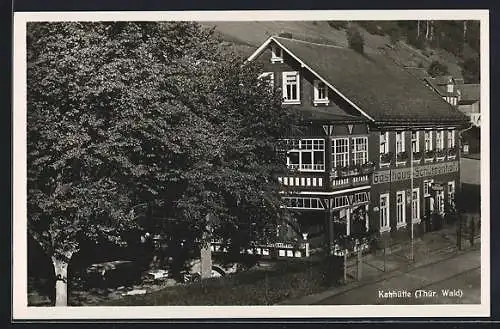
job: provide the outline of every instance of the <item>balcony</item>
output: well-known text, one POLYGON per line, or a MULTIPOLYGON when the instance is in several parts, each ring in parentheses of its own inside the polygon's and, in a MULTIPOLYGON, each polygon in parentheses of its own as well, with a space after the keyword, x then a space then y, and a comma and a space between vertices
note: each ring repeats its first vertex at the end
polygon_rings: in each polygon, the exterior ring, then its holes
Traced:
POLYGON ((439 149, 437 150, 436 151, 436 161, 444 161, 447 155, 447 150, 443 149, 439 149))
POLYGON ((390 165, 393 161, 393 154, 392 152, 388 152, 386 153, 380 153, 380 158, 379 160, 380 164, 380 168, 389 167, 390 165))
MULTIPOLYGON (((251 247, 240 251, 241 254, 246 254, 259 256, 263 258, 305 258, 310 256, 310 243, 305 239, 304 241, 283 242, 267 243, 253 243, 251 247)), ((211 242, 211 250, 215 253, 228 253, 228 247, 221 242, 215 240, 211 242)))
POLYGON ((426 163, 434 162, 435 158, 435 154, 436 155, 434 150, 429 150, 425 152, 424 161, 426 163))
POLYGON ((408 153, 405 151, 401 152, 399 152, 396 157, 396 166, 406 166, 408 159, 408 153))
POLYGON ((451 148, 448 148, 447 153, 447 160, 455 160, 456 158, 456 154, 457 152, 455 147, 451 148))
POLYGON ((423 157, 423 156, 422 152, 414 152, 413 155, 413 160, 412 158, 413 165, 417 165, 420 164, 423 157))

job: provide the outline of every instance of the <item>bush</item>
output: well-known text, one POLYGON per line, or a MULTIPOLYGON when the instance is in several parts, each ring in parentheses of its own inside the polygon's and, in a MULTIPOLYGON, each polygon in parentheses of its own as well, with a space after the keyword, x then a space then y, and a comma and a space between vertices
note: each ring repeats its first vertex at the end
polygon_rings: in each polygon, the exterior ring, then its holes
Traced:
POLYGON ((274 270, 253 270, 217 279, 210 279, 187 285, 181 285, 167 288, 163 290, 146 295, 126 297, 120 300, 108 301, 103 304, 108 305, 120 305, 124 306, 153 305, 269 305, 278 303, 288 299, 297 298, 324 290, 325 285, 331 285, 334 280, 327 280, 324 265, 325 261, 296 261, 278 263, 274 270))
POLYGON ((358 29, 352 27, 348 29, 347 34, 348 41, 349 45, 349 47, 359 53, 364 53, 364 40, 361 34, 358 29))
POLYGON ((346 21, 328 21, 328 24, 333 28, 339 30, 339 29, 343 29, 347 28, 348 24, 348 22, 346 21))
POLYGON ((445 75, 449 73, 448 68, 445 64, 443 64, 438 61, 433 61, 430 65, 428 69, 428 74, 432 77, 440 76, 445 75))

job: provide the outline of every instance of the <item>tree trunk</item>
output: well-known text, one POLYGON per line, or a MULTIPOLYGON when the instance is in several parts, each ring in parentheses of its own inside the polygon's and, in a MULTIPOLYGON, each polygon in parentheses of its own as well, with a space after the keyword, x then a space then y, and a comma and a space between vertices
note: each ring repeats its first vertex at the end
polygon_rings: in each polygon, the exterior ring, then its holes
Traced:
POLYGON ((426 40, 430 39, 429 38, 429 31, 430 33, 429 28, 429 22, 427 19, 426 24, 426 40))
POLYGON ((420 36, 420 20, 417 20, 417 38, 421 37, 420 36))
POLYGON ((56 292, 56 297, 55 306, 67 306, 68 299, 67 280, 67 276, 68 262, 61 260, 52 257, 55 272, 56 280, 55 286, 56 292))

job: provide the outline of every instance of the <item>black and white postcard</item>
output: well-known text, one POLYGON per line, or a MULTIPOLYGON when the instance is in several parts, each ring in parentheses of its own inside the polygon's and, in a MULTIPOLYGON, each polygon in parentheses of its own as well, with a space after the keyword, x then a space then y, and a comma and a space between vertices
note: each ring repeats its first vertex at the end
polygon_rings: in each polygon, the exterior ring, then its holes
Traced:
POLYGON ((489 23, 487 10, 397 11, 45 12, 14 12, 13 319, 133 319, 272 318, 482 317, 490 315, 489 68, 489 23))

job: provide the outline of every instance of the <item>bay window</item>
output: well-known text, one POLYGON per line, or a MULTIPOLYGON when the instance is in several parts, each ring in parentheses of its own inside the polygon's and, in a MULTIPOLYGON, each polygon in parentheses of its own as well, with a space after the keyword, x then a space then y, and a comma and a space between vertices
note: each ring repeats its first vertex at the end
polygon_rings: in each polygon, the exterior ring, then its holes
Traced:
POLYGON ((336 138, 332 140, 332 150, 333 166, 334 168, 339 167, 347 167, 348 165, 349 138, 336 138))
POLYGON ((366 137, 354 137, 353 139, 352 137, 352 142, 353 164, 358 165, 364 164, 364 163, 368 162, 368 138, 366 137))
POLYGON ((288 141, 289 146, 292 148, 288 151, 287 162, 288 169, 298 169, 302 171, 324 171, 325 167, 325 160, 324 156, 325 146, 325 141, 322 139, 304 139, 302 140, 288 141))
POLYGON ((292 72, 283 72, 283 97, 284 103, 299 104, 300 102, 300 79, 299 72, 296 71, 292 72))

